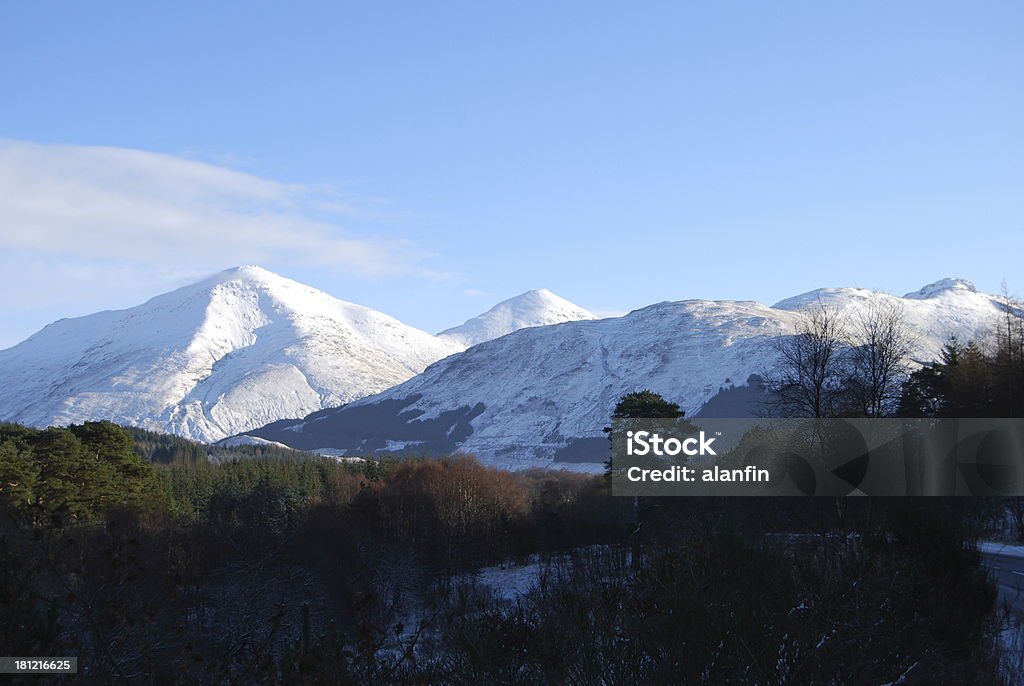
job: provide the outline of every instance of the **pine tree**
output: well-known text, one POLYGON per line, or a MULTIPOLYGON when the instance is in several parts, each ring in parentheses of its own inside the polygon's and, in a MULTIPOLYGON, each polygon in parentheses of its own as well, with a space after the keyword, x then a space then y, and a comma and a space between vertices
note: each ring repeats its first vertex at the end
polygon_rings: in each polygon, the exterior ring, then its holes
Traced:
POLYGON ((642 390, 624 395, 617 404, 612 414, 612 418, 676 418, 683 417, 684 413, 678 404, 667 400, 660 395, 649 390, 642 390))
POLYGON ((29 449, 14 440, 0 441, 0 505, 7 508, 19 518, 27 512, 33 501, 40 474, 38 466, 33 460, 29 449))
MULTIPOLYGON (((623 395, 612 412, 612 420, 623 419, 671 419, 680 420, 686 415, 678 403, 670 402, 660 395, 647 389, 623 395)), ((633 530, 630 537, 632 567, 634 572, 639 570, 640 558, 641 534, 644 516, 639 495, 633 497, 633 530)), ((610 479, 613 472, 612 457, 604 464, 606 477, 610 479)), ((686 420, 679 429, 687 432, 696 431, 696 427, 686 420)), ((606 427, 604 431, 612 442, 613 427, 606 427)))
POLYGON ((955 416, 950 395, 950 374, 959 363, 964 347, 954 334, 943 346, 939 360, 927 363, 911 374, 904 383, 896 415, 904 417, 950 417, 955 416))

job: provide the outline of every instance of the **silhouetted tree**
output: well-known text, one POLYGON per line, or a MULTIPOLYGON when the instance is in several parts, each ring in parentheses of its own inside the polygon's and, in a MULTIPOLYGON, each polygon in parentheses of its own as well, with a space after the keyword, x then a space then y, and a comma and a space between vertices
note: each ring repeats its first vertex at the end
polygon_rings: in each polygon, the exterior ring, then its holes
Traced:
POLYGON ((805 311, 794 335, 778 339, 776 347, 781 362, 775 371, 768 374, 768 385, 775 395, 776 410, 781 416, 818 418, 834 416, 838 409, 846 375, 844 352, 847 348, 847 337, 843 319, 836 308, 820 300, 805 311))
POLYGON ((903 382, 909 374, 910 354, 916 339, 906 323, 904 307, 898 300, 874 297, 854 318, 850 326, 850 349, 847 355, 848 375, 844 394, 854 413, 869 417, 880 417, 894 414, 899 404, 903 382))
MULTIPOLYGON (((622 396, 612 413, 612 420, 621 419, 682 419, 685 413, 678 404, 667 400, 657 393, 645 389, 622 396)), ((630 536, 632 567, 635 570, 639 569, 641 532, 643 524, 643 513, 640 496, 636 495, 633 500, 633 530, 630 536)), ((605 475, 610 479, 613 470, 612 457, 605 464, 605 475)), ((612 441, 613 427, 606 427, 604 430, 612 441)), ((680 428, 695 430, 697 428, 686 422, 687 427, 680 428)))
POLYGON ((949 395, 950 371, 957 365, 964 347, 954 335, 944 344, 938 360, 925 363, 907 377, 903 384, 897 411, 897 416, 908 417, 943 417, 952 416, 949 395))

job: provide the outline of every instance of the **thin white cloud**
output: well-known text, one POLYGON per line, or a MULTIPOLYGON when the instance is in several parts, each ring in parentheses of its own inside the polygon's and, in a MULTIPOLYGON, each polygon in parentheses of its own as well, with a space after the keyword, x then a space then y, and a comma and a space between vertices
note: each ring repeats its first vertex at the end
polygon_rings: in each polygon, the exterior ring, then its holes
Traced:
POLYGON ((0 139, 0 249, 58 260, 65 256, 78 264, 92 260, 129 261, 137 267, 182 264, 199 271, 246 263, 268 262, 337 269, 368 276, 411 274, 434 278, 445 275, 421 266, 429 255, 408 241, 350 235, 334 222, 359 211, 322 189, 283 183, 211 164, 163 154, 122 148, 40 144, 0 139))

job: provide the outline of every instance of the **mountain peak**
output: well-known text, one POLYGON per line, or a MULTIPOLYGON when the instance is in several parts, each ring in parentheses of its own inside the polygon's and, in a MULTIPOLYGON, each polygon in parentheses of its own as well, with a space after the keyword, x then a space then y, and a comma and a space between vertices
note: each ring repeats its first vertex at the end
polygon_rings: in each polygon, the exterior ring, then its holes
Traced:
POLYGON ((278 276, 277 274, 258 265, 252 264, 242 265, 224 270, 222 274, 226 276, 258 277, 259 278, 268 276, 278 276))
MULTIPOLYGON (((792 310, 801 310, 819 301, 835 301, 847 299, 855 299, 875 296, 879 294, 866 288, 821 288, 782 300, 771 307, 775 309, 792 310)), ((978 293, 973 283, 965 279, 955 278, 944 278, 927 285, 916 291, 905 294, 902 298, 914 300, 926 300, 942 296, 947 293, 978 293)))
POLYGON ((494 307, 494 309, 503 305, 509 305, 531 303, 542 302, 550 304, 565 305, 578 309, 582 309, 569 301, 562 298, 546 288, 539 288, 526 291, 518 295, 503 301, 494 307))
POLYGON ((945 278, 927 285, 917 291, 905 294, 904 298, 915 299, 926 299, 935 297, 947 292, 958 291, 964 291, 974 293, 978 292, 973 283, 965 279, 953 278, 945 278))
POLYGON ((55 322, 16 346, 0 352, 0 419, 42 426, 102 419, 212 441, 284 418, 301 416, 384 390, 424 370, 430 364, 461 349, 458 344, 410 327, 383 313, 345 301, 262 268, 252 265, 225 270, 198 282, 155 297, 136 307, 55 322))
POLYGON ((197 289, 206 290, 221 285, 231 283, 240 283, 256 287, 260 287, 283 282, 298 283, 257 265, 240 265, 209 274, 177 289, 155 297, 159 298, 171 296, 178 292, 189 292, 197 289))
POLYGON ((523 328, 556 324, 571 321, 597 319, 594 314, 544 288, 527 291, 499 303, 483 314, 468 320, 463 324, 443 331, 438 335, 468 346, 475 345, 507 334, 523 328))
POLYGON ((211 276, 201 283, 211 282, 216 283, 225 283, 231 281, 241 281, 246 283, 257 284, 277 283, 285 281, 290 282, 293 281, 261 266, 251 264, 249 265, 242 265, 226 269, 211 276))

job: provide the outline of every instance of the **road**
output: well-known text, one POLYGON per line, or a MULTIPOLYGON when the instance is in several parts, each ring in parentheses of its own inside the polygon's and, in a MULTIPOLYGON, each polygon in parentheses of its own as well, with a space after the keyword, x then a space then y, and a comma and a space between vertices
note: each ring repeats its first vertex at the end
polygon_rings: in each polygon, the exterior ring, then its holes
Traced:
POLYGON ((1000 603, 1009 603, 1019 617, 1024 618, 1024 558, 1018 553, 1004 553, 983 551, 981 555, 983 565, 989 569, 998 585, 1000 603))

